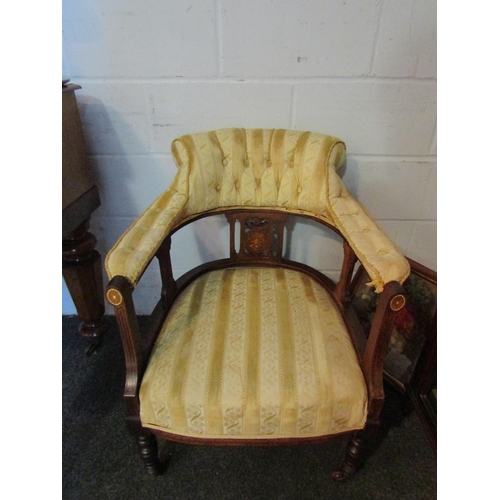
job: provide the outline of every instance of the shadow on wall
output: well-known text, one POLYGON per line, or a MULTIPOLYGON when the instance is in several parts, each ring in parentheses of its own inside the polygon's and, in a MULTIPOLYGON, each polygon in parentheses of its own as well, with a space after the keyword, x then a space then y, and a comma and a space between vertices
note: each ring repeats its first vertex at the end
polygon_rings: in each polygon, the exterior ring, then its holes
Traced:
POLYGON ((79 102, 88 145, 89 153, 93 155, 92 162, 98 186, 100 190, 102 205, 95 215, 100 218, 110 218, 114 221, 106 236, 111 239, 105 247, 110 247, 127 227, 135 219, 161 194, 168 188, 177 171, 175 164, 169 155, 160 155, 152 153, 145 114, 132 113, 126 114, 113 108, 113 102, 119 97, 112 95, 113 89, 97 90, 108 94, 110 104, 104 104, 106 99, 101 100, 93 96, 82 95, 79 102))
POLYGON ((225 216, 213 216, 202 220, 195 226, 194 231, 198 252, 198 256, 201 262, 208 262, 212 260, 221 259, 229 257, 229 225, 225 216))
POLYGON ((353 197, 357 199, 358 194, 359 178, 359 163, 351 157, 347 155, 347 159, 345 163, 337 172, 337 173, 343 182, 345 186, 348 191, 353 197))
MULTIPOLYGON (((97 238, 97 251, 101 254, 104 286, 106 286, 108 278, 104 268, 105 257, 117 240, 152 201, 167 188, 173 175, 169 175, 168 159, 150 155, 149 145, 139 138, 136 132, 123 115, 94 96, 86 94, 80 95, 76 94, 92 173, 100 194, 101 205, 92 216, 90 230, 97 238)), ((161 282, 158 266, 155 258, 134 295, 137 299, 139 314, 148 314, 161 295, 161 282)), ((63 286, 63 314, 74 314, 72 302, 65 286, 63 286)), ((106 314, 112 314, 112 308, 106 303, 106 314)), ((172 165, 172 172, 177 169, 172 165)))

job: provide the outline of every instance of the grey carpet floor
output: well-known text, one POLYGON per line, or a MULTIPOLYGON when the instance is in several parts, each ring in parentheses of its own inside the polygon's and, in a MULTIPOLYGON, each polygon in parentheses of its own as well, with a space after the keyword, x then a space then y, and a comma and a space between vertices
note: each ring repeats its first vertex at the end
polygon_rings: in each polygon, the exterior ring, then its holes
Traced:
POLYGON ((112 317, 112 326, 98 350, 91 356, 85 356, 86 341, 77 336, 78 319, 74 316, 63 316, 62 324, 63 422, 63 450, 62 463, 64 499, 85 500, 97 499, 101 500, 210 499, 222 500, 327 499, 361 500, 366 499, 423 500, 436 498, 437 479, 436 458, 414 412, 407 415, 403 414, 401 396, 387 387, 381 432, 361 470, 346 483, 336 484, 331 481, 330 474, 343 458, 345 441, 339 440, 317 445, 252 448, 212 447, 160 443, 161 456, 170 456, 168 469, 163 476, 150 477, 144 471, 132 437, 128 433, 124 421, 124 407, 121 397, 124 380, 124 364, 117 328, 112 317))

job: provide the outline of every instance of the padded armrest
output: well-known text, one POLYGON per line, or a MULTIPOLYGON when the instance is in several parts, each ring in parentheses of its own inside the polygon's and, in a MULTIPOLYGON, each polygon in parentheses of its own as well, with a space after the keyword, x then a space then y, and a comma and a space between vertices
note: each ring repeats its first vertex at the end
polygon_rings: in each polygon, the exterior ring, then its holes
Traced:
POLYGON ((151 259, 155 254, 165 237, 185 216, 184 211, 188 196, 188 168, 179 171, 170 188, 157 198, 130 227, 121 237, 109 252, 105 260, 105 265, 109 280, 118 275, 128 279, 134 287, 151 259))
MULTIPOLYGON (((184 209, 188 200, 186 170, 181 169, 172 186, 155 200, 121 237, 107 255, 105 264, 109 280, 118 275, 123 276, 135 286, 142 273, 165 237, 179 222, 189 215, 184 209)), ((349 243, 372 280, 369 285, 374 286, 377 293, 381 292, 385 284, 391 281, 403 283, 410 273, 410 266, 406 259, 365 210, 344 188, 341 195, 330 199, 331 208, 328 215, 349 243)))
POLYGON ((403 283, 410 274, 410 267, 408 261, 365 210, 360 203, 353 198, 347 191, 343 185, 339 197, 330 197, 331 210, 329 215, 348 242, 372 280, 368 285, 374 287, 376 292, 380 293, 386 284, 392 281, 403 283))

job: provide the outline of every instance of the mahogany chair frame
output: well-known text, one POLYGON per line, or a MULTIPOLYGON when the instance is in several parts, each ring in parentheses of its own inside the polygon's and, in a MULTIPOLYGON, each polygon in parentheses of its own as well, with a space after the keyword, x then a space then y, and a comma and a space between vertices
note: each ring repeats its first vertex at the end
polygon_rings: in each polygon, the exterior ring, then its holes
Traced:
POLYGON ((126 277, 116 276, 109 282, 106 292, 107 299, 114 307, 124 351, 126 370, 124 397, 126 408, 126 420, 130 433, 135 435, 139 451, 148 473, 154 475, 161 473, 164 468, 159 460, 156 436, 173 441, 197 444, 224 445, 284 445, 321 442, 350 434, 345 457, 340 467, 333 473, 333 480, 340 481, 354 474, 358 467, 364 442, 378 427, 380 413, 384 402, 383 365, 396 313, 405 305, 405 293, 401 285, 395 281, 388 282, 379 296, 376 312, 368 339, 362 339, 352 327, 347 310, 354 268, 358 259, 347 241, 334 225, 306 214, 289 214, 282 210, 252 209, 229 209, 199 214, 180 225, 167 234, 156 253, 159 262, 162 284, 161 297, 150 318, 144 334, 140 332, 133 301, 134 287, 126 277), (301 271, 321 283, 333 299, 342 315, 350 333, 366 383, 368 398, 367 422, 363 430, 314 438, 262 439, 208 439, 181 436, 143 427, 140 418, 139 388, 154 344, 172 304, 185 288, 204 273, 215 270, 240 266, 276 266, 301 271), (320 222, 343 238, 344 258, 340 278, 337 284, 320 272, 307 265, 283 258, 283 243, 284 229, 289 215, 310 218, 320 222), (200 265, 176 280, 173 276, 170 254, 171 240, 174 233, 191 222, 215 214, 225 214, 230 226, 230 248, 229 257, 200 265), (236 244, 238 221, 239 225, 239 249, 236 244))

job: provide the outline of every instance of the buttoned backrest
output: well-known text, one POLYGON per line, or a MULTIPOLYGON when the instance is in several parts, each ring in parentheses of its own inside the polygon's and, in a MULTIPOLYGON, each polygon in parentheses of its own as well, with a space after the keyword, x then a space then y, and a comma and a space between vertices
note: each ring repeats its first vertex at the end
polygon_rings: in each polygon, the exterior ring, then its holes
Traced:
POLYGON ((187 135, 174 140, 172 147, 173 156, 180 169, 188 169, 189 196, 185 209, 187 214, 191 215, 219 208, 242 207, 253 207, 282 208, 304 210, 313 214, 327 216, 328 197, 340 194, 340 180, 335 172, 345 161, 345 144, 335 137, 316 133, 279 129, 248 129, 232 128, 187 135))

